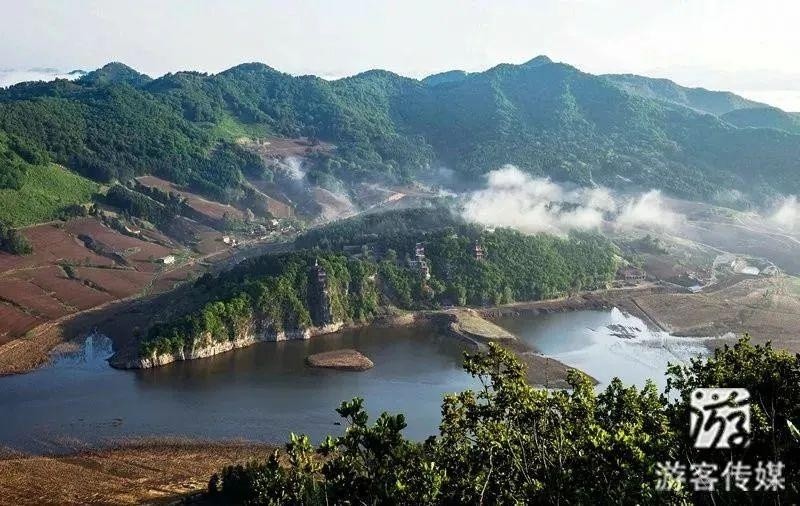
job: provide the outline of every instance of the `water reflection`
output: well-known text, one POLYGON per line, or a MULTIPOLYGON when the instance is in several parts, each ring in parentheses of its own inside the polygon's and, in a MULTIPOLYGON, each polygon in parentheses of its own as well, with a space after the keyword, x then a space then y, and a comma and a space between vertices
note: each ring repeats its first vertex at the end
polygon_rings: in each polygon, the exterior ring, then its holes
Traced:
POLYGON ((28 374, 0 379, 0 444, 36 451, 62 449, 64 439, 97 443, 126 436, 181 436, 211 438, 242 438, 275 442, 284 441, 291 431, 309 433, 315 440, 341 430, 334 410, 342 400, 363 396, 373 417, 383 411, 400 412, 407 414, 409 436, 420 440, 437 431, 442 395, 474 386, 472 379, 461 371, 463 344, 427 329, 416 329, 363 329, 302 341, 266 343, 203 360, 176 363, 162 368, 139 371, 119 371, 110 368, 105 361, 111 352, 109 340, 93 335, 81 350, 61 357, 52 365, 28 374), (308 368, 303 361, 308 354, 345 347, 357 348, 372 359, 376 367, 363 373, 308 368))
MULTIPOLYGON (((111 342, 103 336, 91 336, 82 349, 58 359, 54 364, 25 375, 0 378, 0 445, 35 451, 57 451, 68 449, 74 440, 92 444, 132 436, 178 436, 216 439, 237 438, 282 443, 291 431, 307 433, 315 440, 342 430, 334 409, 344 400, 362 396, 373 418, 382 411, 405 413, 409 426, 405 434, 420 440, 438 431, 442 395, 478 386, 461 368, 464 348, 463 342, 442 336, 430 329, 408 328, 365 328, 302 341, 260 344, 207 359, 172 364, 161 368, 139 371, 121 371, 110 368, 105 361, 111 353, 111 342), (355 348, 371 358, 376 367, 361 373, 308 368, 303 361, 308 354, 348 347, 355 348)), ((578 312, 504 319, 501 324, 547 355, 584 370, 605 384, 615 374, 627 382, 641 384, 650 376, 662 383, 665 363, 708 352, 702 342, 649 331, 641 321, 615 310, 578 312)))

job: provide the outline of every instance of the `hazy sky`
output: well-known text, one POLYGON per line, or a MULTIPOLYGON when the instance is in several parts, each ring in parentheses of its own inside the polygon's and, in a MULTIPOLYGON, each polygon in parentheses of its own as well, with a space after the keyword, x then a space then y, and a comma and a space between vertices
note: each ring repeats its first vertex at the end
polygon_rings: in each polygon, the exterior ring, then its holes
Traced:
POLYGON ((109 61, 121 61, 153 76, 184 69, 216 72, 245 61, 260 61, 291 74, 313 73, 325 77, 340 77, 372 68, 383 68, 416 78, 448 69, 481 70, 502 62, 520 63, 542 53, 592 73, 625 72, 671 78, 682 84, 727 89, 789 109, 800 111, 800 28, 800 0, 775 0, 404 0, 400 1, 310 0, 142 0, 130 1, 96 0, 0 0, 3 19, 0 35, 0 69, 24 70, 37 67, 93 69, 109 61))

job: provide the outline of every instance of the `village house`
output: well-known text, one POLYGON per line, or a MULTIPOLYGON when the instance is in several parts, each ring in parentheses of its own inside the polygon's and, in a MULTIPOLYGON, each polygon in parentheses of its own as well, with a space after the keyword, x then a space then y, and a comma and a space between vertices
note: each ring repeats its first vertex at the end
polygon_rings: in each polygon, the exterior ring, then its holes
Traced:
POLYGON ((417 270, 422 278, 427 281, 431 278, 430 268, 425 258, 425 251, 424 244, 420 242, 415 244, 414 259, 408 259, 408 266, 412 269, 417 270))
POLYGON ((163 257, 159 260, 161 264, 169 265, 174 264, 176 261, 176 257, 173 255, 168 255, 164 257, 163 257))

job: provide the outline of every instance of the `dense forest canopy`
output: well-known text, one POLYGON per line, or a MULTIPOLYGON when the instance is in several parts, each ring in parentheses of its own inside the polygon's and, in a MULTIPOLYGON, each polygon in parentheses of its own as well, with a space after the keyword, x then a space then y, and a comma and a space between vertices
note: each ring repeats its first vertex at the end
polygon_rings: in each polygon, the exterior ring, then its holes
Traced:
MULTIPOLYGON (((242 175, 259 162, 229 141, 240 131, 283 137, 307 136, 336 144, 334 152, 314 158, 311 170, 319 179, 404 181, 423 176, 439 164, 471 177, 510 162, 534 174, 586 184, 620 185, 625 180, 692 198, 713 198, 719 189, 738 189, 754 198, 776 192, 800 192, 800 142, 792 117, 768 112, 731 115, 740 109, 761 106, 730 94, 688 89, 636 76, 595 76, 540 56, 523 65, 502 64, 480 73, 448 72, 419 81, 383 71, 371 71, 331 82, 312 76, 294 77, 258 63, 243 64, 214 75, 182 71, 153 79, 119 63, 111 63, 72 82, 23 83, 0 91, 0 185, 5 188, 19 188, 24 171, 52 160, 100 182, 153 173, 228 202, 243 198, 242 175)), ((459 179, 477 183, 476 177, 459 179)))

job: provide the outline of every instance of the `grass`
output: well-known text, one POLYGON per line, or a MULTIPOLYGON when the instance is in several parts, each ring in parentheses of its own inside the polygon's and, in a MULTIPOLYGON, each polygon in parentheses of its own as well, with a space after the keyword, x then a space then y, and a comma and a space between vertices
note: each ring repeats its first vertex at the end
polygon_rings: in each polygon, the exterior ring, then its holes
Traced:
POLYGON ((235 141, 241 138, 253 138, 264 137, 270 133, 269 127, 263 124, 245 124, 227 113, 220 122, 211 127, 210 132, 213 137, 223 140, 235 141))
POLYGON ((28 168, 24 184, 20 190, 0 189, 0 220, 15 227, 21 227, 52 220, 62 208, 71 204, 77 204, 89 202, 93 193, 99 189, 97 184, 57 165, 52 164, 45 166, 32 166, 28 168))

